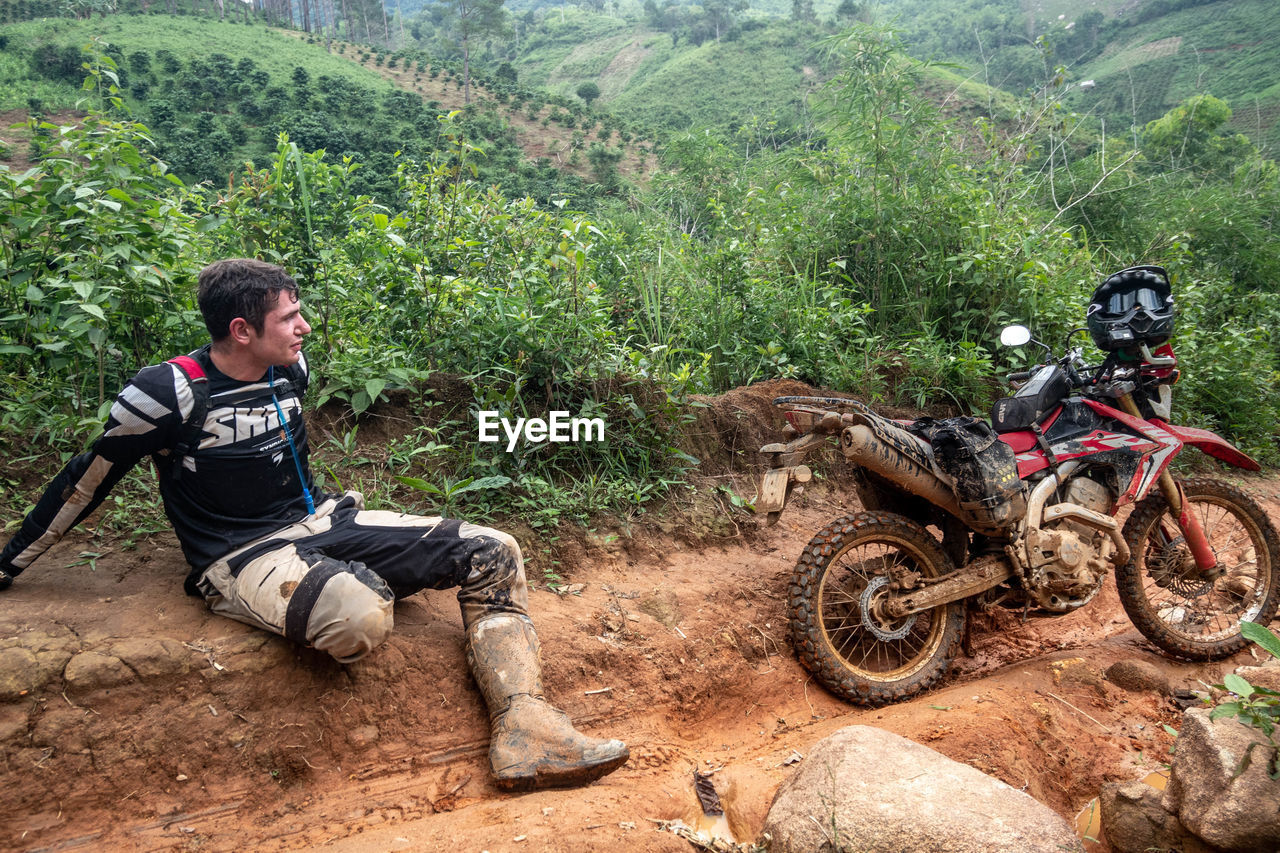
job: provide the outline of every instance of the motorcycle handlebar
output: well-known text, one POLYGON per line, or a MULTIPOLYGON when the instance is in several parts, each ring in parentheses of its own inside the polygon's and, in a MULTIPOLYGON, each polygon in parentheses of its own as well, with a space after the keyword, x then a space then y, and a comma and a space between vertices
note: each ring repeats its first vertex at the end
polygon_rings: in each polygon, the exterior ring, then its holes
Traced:
POLYGON ((1032 375, 1032 371, 1023 371, 1012 373, 1006 375, 1006 381, 1011 383, 1014 382, 1024 382, 1029 380, 1032 375))

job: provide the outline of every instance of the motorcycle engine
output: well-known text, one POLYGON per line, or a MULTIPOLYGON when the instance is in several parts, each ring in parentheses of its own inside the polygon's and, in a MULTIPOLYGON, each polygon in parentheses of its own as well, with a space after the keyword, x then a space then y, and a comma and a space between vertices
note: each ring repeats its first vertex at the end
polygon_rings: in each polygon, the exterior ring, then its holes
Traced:
MULTIPOLYGON (((1043 528, 1028 530, 1027 536, 1030 559, 1028 586, 1032 597, 1039 606, 1054 612, 1068 612, 1086 604, 1098 593, 1108 570, 1114 546, 1109 536, 1102 531, 1070 518, 1064 518, 1051 522, 1043 528)), ((1109 514, 1112 502, 1111 494, 1105 486, 1087 477, 1078 477, 1069 481, 1063 491, 1063 502, 1075 504, 1102 514, 1109 514)))

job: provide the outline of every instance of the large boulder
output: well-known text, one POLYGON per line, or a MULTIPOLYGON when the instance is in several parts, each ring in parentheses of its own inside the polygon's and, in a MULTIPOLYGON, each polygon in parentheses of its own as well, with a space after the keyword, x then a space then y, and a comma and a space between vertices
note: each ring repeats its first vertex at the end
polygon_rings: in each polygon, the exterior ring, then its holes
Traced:
POLYGON ((1140 781, 1104 783, 1099 799, 1102 831, 1113 853, 1144 853, 1174 850, 1184 853, 1215 853, 1215 849, 1206 844, 1184 827, 1175 815, 1168 812, 1161 806, 1162 792, 1140 781))
POLYGON ((1276 752, 1260 731, 1228 718, 1211 721, 1209 709, 1190 709, 1184 714, 1171 768, 1170 779, 1162 804, 1165 810, 1178 815, 1181 822, 1197 836, 1215 847, 1240 853, 1274 853, 1280 849, 1280 780, 1270 778, 1269 770, 1277 760, 1276 752))
POLYGON ((1084 849, 1067 822, 1053 811, 1007 784, 904 738, 873 727, 848 726, 815 745, 796 773, 779 788, 762 830, 771 835, 771 853, 810 853, 824 851, 856 853, 903 853, 908 850, 936 853, 988 853, 993 850, 1016 850, 1022 853, 1061 853, 1084 849))

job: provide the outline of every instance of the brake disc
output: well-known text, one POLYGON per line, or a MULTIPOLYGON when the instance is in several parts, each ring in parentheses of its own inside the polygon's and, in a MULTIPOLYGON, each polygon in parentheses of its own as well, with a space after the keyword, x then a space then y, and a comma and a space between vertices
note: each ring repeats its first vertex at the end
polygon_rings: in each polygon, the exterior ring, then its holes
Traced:
POLYGON ((898 627, 892 629, 889 625, 878 623, 874 615, 876 611, 873 604, 878 592, 891 581, 887 575, 878 575, 870 580, 860 598, 861 624, 880 641, 890 641, 902 639, 908 634, 914 625, 918 614, 913 614, 898 623, 898 627))
POLYGON ((1157 552, 1149 554, 1147 559, 1149 575, 1158 587, 1168 590, 1185 599, 1195 598, 1205 594, 1214 588, 1214 580, 1196 576, 1198 572, 1185 547, 1183 539, 1180 537, 1172 542, 1159 548, 1157 552))

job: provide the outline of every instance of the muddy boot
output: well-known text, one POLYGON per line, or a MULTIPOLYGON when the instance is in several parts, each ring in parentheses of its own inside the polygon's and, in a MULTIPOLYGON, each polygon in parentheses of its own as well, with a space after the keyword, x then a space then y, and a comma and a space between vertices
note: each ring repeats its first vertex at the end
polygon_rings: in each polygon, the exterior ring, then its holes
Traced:
POLYGON ((529 620, 518 616, 499 614, 476 621, 468 630, 467 660, 490 711, 492 730, 489 758, 497 786, 508 791, 585 784, 618 768, 629 759, 629 750, 622 741, 593 739, 576 731, 565 714, 547 703, 543 696, 537 637, 529 620))

